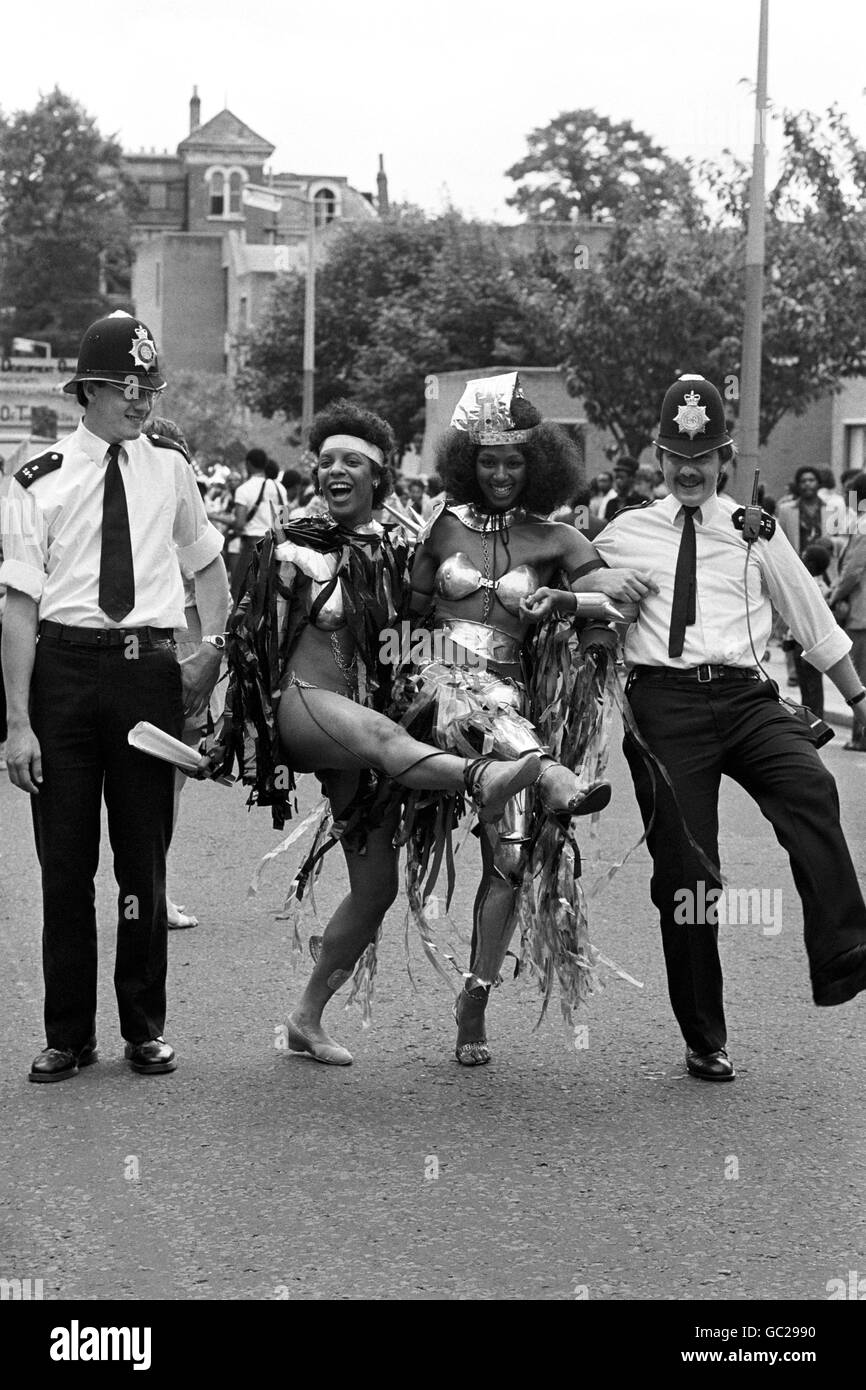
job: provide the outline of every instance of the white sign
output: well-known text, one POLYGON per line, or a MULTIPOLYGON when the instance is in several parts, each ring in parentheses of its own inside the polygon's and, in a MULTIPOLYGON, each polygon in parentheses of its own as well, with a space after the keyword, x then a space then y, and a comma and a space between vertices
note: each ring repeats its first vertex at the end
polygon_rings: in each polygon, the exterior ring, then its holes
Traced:
POLYGON ((245 205, 274 213, 279 213, 283 200, 281 194, 260 186, 250 185, 245 185, 242 192, 242 200, 245 205))

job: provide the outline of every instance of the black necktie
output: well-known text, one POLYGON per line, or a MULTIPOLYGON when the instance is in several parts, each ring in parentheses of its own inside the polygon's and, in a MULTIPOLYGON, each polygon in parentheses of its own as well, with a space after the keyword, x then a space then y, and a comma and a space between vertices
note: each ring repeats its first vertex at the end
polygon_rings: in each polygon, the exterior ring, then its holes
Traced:
POLYGON ((120 622, 131 611, 135 603, 135 587, 132 550, 125 490, 119 462, 120 445, 116 443, 109 446, 104 488, 98 605, 113 621, 120 622))
POLYGON ((694 513, 698 508, 683 506, 683 527, 677 561, 671 617, 668 653, 670 657, 679 657, 683 651, 686 626, 694 624, 696 616, 696 540, 694 526, 694 513))

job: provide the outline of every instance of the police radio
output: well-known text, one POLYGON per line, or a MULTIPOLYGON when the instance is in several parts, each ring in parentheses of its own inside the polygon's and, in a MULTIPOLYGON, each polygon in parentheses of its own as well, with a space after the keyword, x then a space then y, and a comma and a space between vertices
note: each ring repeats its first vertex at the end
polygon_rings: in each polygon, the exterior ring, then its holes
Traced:
POLYGON ((760 470, 756 468, 754 476, 751 503, 744 509, 742 525, 743 538, 748 542, 755 542, 761 536, 762 512, 759 501, 759 484, 760 470))
POLYGON ((734 512, 732 519, 735 528, 742 531, 744 539, 749 545, 761 538, 770 539, 774 533, 776 525, 775 519, 763 512, 759 502, 759 484, 760 470, 756 468, 753 483, 752 498, 749 505, 734 512))

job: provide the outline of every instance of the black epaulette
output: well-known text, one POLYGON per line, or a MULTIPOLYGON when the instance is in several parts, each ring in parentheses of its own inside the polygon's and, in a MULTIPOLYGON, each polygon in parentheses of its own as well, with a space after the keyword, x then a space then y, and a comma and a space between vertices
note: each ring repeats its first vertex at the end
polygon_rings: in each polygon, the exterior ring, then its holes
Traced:
POLYGON ((630 511, 643 509, 653 504, 657 499, 645 498, 638 502, 629 504, 619 510, 611 520, 611 522, 616 520, 620 516, 630 511))
POLYGON ((163 435, 155 434, 148 434, 145 436, 154 446, 161 448, 169 448, 174 449, 180 452, 189 464, 192 462, 190 454, 179 441, 163 435))
MULTIPOLYGON (((760 524, 760 537, 769 540, 773 535, 776 529, 776 518, 762 509, 760 524)), ((732 523, 735 529, 742 531, 744 527, 746 509, 741 507, 732 513, 732 523)))
POLYGON ((13 474, 15 479, 23 488, 28 488, 39 478, 60 468, 63 462, 63 456, 60 452, 51 451, 31 460, 13 474))

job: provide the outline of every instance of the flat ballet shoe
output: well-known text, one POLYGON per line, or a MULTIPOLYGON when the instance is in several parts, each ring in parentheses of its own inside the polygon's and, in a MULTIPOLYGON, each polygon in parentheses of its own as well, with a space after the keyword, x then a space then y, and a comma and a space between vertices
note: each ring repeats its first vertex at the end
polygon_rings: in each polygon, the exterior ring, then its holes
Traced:
POLYGON ((287 1024, 288 1044, 289 1050, 295 1053, 309 1056, 315 1060, 326 1065, 345 1066, 352 1064, 353 1057, 349 1050, 335 1043, 318 1042, 306 1036, 290 1019, 287 1024))

